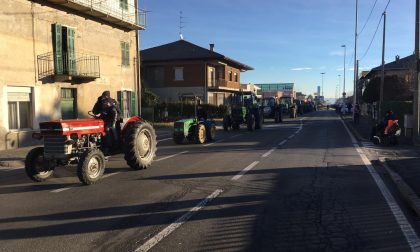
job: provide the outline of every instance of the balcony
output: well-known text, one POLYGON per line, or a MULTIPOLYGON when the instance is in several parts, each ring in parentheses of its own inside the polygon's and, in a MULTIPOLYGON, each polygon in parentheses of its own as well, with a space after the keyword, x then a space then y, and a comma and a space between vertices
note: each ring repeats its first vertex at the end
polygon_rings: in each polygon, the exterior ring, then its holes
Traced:
POLYGON ((93 56, 82 54, 76 54, 70 59, 66 53, 61 57, 54 59, 54 54, 51 52, 40 55, 37 56, 38 75, 38 79, 41 80, 47 77, 53 76, 57 81, 63 81, 75 79, 84 79, 86 80, 100 78, 100 73, 99 56, 93 56))
POLYGON ((114 25, 120 27, 131 30, 144 30, 146 27, 146 11, 138 9, 133 5, 135 1, 101 0, 46 0, 46 1, 56 5, 59 5, 67 8, 106 22, 114 25))
POLYGON ((225 79, 215 79, 217 80, 213 80, 213 83, 210 79, 209 82, 208 88, 218 90, 218 89, 225 90, 234 90, 239 91, 240 89, 240 83, 229 81, 225 79))

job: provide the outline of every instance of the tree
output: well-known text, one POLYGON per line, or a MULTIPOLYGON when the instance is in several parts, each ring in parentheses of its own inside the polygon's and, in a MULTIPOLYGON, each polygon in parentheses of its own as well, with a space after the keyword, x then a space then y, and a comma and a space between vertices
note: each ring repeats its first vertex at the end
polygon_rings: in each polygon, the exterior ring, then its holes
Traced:
MULTIPOLYGON (((384 100, 391 101, 402 101, 411 100, 412 98, 411 82, 408 81, 403 78, 396 75, 390 76, 385 76, 384 87, 384 100)), ((374 77, 371 81, 367 83, 364 91, 362 97, 364 102, 371 103, 379 101, 380 97, 380 89, 381 77, 374 77)))

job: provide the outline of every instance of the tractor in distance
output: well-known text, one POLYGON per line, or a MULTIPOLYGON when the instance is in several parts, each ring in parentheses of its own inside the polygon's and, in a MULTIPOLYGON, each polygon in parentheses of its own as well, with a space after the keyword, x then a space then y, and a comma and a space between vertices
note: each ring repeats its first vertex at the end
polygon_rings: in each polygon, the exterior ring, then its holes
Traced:
POLYGON ((296 118, 297 116, 297 106, 294 102, 294 101, 293 97, 289 96, 284 96, 280 98, 280 102, 282 105, 283 109, 283 113, 289 114, 290 118, 296 118))
MULTIPOLYGON (((99 181, 104 173, 107 158, 104 154, 105 147, 109 137, 106 132, 103 120, 90 112, 88 113, 94 118, 82 119, 58 120, 40 123, 40 132, 33 133, 32 137, 39 140, 43 139, 44 146, 32 149, 27 155, 25 161, 25 172, 32 180, 40 182, 52 177, 55 167, 62 166, 76 165, 78 178, 83 183, 87 185, 94 184, 99 181)), ((113 147, 112 155, 123 153, 127 163, 132 169, 137 170, 144 169, 150 166, 155 156, 156 150, 156 136, 154 128, 147 122, 137 115, 128 119, 124 124, 121 131, 121 125, 116 126, 118 138, 113 137, 112 143, 113 147)))
POLYGON ((216 125, 214 120, 209 120, 207 117, 207 113, 200 104, 200 100, 198 96, 193 94, 184 94, 182 96, 182 100, 186 100, 194 103, 194 117, 178 120, 174 122, 173 141, 177 144, 182 144, 185 139, 190 143, 202 144, 207 141, 214 141, 216 137, 216 125))
POLYGON ((246 124, 248 130, 251 131, 262 128, 264 118, 262 108, 259 103, 256 96, 254 92, 248 91, 239 91, 234 93, 228 98, 227 102, 228 107, 226 115, 223 118, 223 127, 226 132, 230 129, 239 130, 241 124, 246 124))
POLYGON ((282 105, 277 97, 266 97, 262 99, 262 103, 264 118, 269 118, 274 119, 275 123, 279 123, 282 122, 282 105))

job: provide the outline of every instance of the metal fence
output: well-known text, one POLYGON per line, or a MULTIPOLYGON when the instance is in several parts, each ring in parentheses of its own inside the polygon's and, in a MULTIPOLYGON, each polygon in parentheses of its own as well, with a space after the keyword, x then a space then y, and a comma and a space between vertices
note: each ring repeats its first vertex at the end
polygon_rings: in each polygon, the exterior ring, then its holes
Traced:
POLYGON ((100 69, 99 56, 94 56, 83 54, 76 54, 73 59, 69 59, 68 54, 64 53, 62 57, 56 58, 54 63, 54 55, 53 51, 48 53, 42 54, 37 56, 38 75, 38 79, 42 79, 49 76, 58 75, 67 75, 75 77, 86 78, 100 78, 100 69), (56 67, 58 64, 60 67, 56 67))
POLYGON ((121 1, 119 0, 68 0, 69 2, 73 2, 78 4, 103 13, 110 16, 117 18, 126 22, 146 27, 146 11, 137 8, 134 4, 134 0, 121 1))

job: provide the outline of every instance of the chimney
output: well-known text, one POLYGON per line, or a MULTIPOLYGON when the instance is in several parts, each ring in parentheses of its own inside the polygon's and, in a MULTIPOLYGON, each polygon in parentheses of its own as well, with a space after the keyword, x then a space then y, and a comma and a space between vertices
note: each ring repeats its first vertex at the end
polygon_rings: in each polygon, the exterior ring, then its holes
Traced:
POLYGON ((210 51, 214 51, 215 44, 211 43, 210 44, 210 51))
POLYGON ((395 56, 395 60, 397 63, 400 59, 400 56, 398 55, 395 56))

